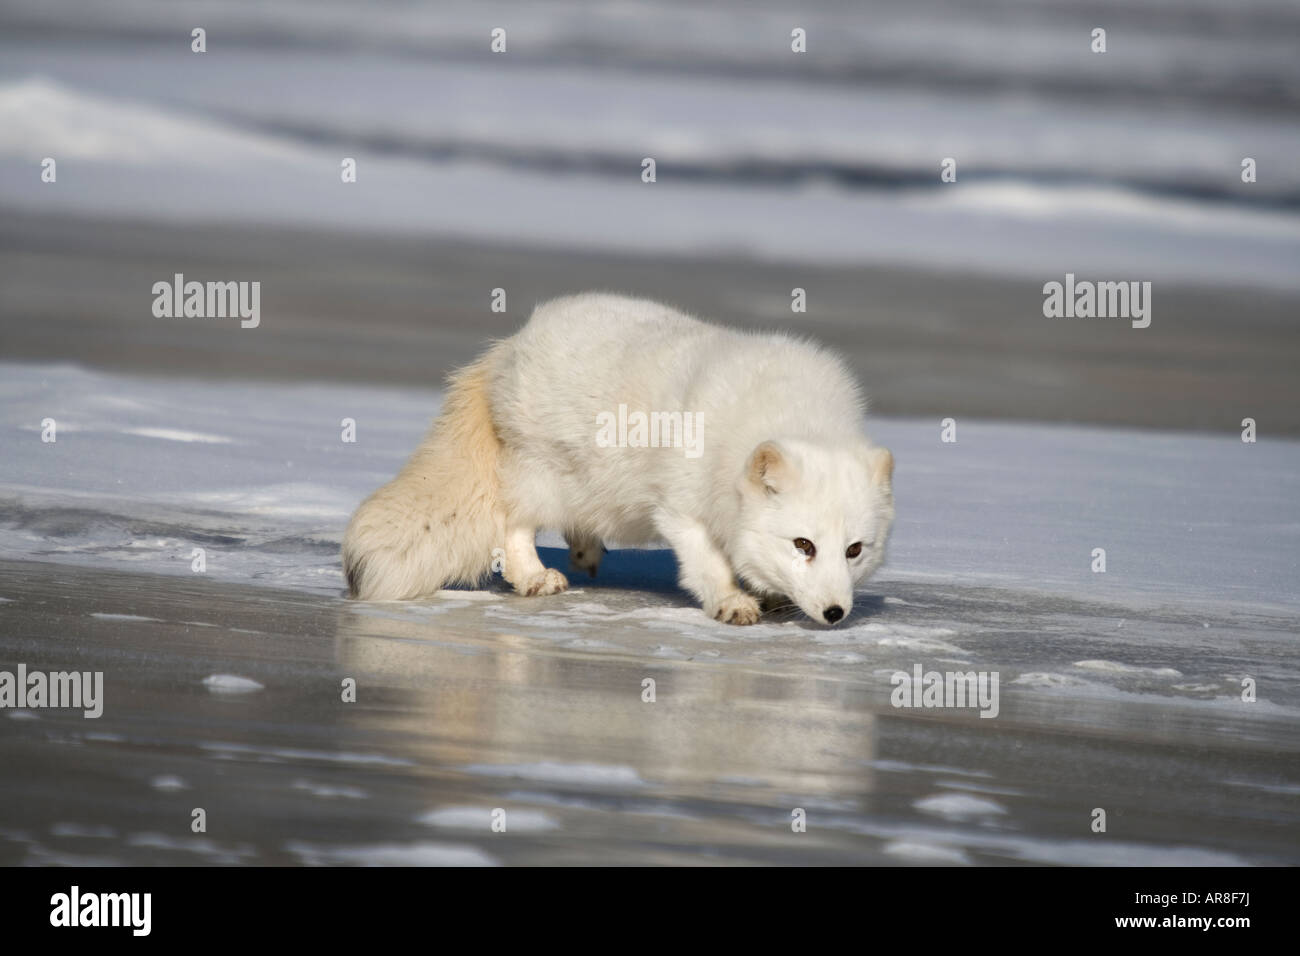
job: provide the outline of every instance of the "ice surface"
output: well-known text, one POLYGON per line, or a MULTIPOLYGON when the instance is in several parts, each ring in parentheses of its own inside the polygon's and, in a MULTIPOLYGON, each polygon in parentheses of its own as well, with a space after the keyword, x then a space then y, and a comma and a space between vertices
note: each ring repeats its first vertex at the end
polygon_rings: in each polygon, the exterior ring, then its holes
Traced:
MULTIPOLYGON (((415 603, 346 602, 336 549, 350 510, 399 467, 438 409, 435 391, 138 380, 62 367, 0 366, 0 567, 5 575, 0 648, 32 666, 105 670, 105 712, 94 731, 59 711, 10 711, 0 725, 0 757, 35 768, 23 786, 44 794, 113 792, 119 799, 72 802, 0 791, 5 817, 22 824, 0 835, 0 859, 29 862, 430 863, 697 861, 699 846, 719 860, 928 863, 1044 862, 1173 865, 1298 862, 1276 834, 1294 831, 1300 713, 1298 443, 1269 438, 1243 445, 1231 420, 1217 436, 959 421, 957 444, 942 444, 938 421, 872 420, 871 435, 895 450, 899 516, 887 568, 860 590, 847 625, 830 631, 792 613, 743 629, 712 622, 677 586, 670 552, 612 549, 595 581, 574 574, 572 591, 546 599, 519 599, 498 581, 477 591, 450 590, 415 603), (893 709, 890 676, 919 664, 926 670, 991 670, 1002 675, 1000 717, 893 709), (206 806, 231 829, 199 839, 157 823, 177 802, 206 806), (225 674, 256 682, 260 691, 221 700, 202 681, 225 674), (1090 839, 1088 809, 1122 807, 1110 838, 1090 839), (498 806, 517 824, 508 843, 474 824, 498 806), (790 811, 808 811, 810 831, 790 844, 790 811), (358 703, 339 703, 341 678, 357 678, 358 703), (340 441, 343 417, 357 420, 357 443, 340 441), (41 442, 42 419, 57 420, 57 442, 41 442), (430 824, 456 836, 457 844, 428 841, 430 824), (227 442, 179 441, 159 434, 222 436, 227 442), (1107 572, 1091 572, 1095 547, 1107 549, 1107 572), (641 700, 644 677, 657 680, 657 702, 641 700), (1257 701, 1242 700, 1244 680, 1257 684, 1257 701)), ((543 560, 564 567, 561 540, 545 535, 543 560)))
POLYGON ((634 768, 591 764, 563 764, 551 762, 521 765, 472 765, 462 768, 468 773, 494 777, 503 777, 598 788, 611 786, 637 788, 645 785, 634 768))
MULTIPOLYGON (((1300 443, 1268 439, 1244 445, 1230 422, 1221 436, 962 422, 954 445, 940 442, 938 422, 876 420, 870 431, 896 452, 898 519, 887 566, 866 589, 896 611, 887 617, 860 612, 838 629, 815 628, 796 613, 741 630, 712 621, 676 590, 670 552, 613 552, 595 589, 578 573, 568 594, 544 603, 513 602, 499 582, 491 590, 442 592, 425 602, 361 605, 357 613, 398 623, 480 609, 486 626, 519 628, 577 653, 643 653, 658 659, 801 661, 837 668, 866 669, 885 685, 899 654, 930 659, 942 670, 964 670, 987 663, 986 638, 968 619, 936 620, 933 611, 953 586, 1015 590, 1078 603, 1077 616, 1104 618, 1090 657, 1056 658, 1047 632, 1030 638, 1037 652, 1003 682, 1026 689, 1069 695, 1162 694, 1198 701, 1233 701, 1254 667, 1231 650, 1262 619, 1284 629, 1300 615, 1300 443), (900 599, 890 581, 920 587, 921 598, 900 599), (1107 572, 1090 570, 1096 547, 1106 548, 1107 572), (1154 611, 1171 619, 1156 626, 1138 621, 1154 611)), ((205 578, 337 597, 344 587, 336 551, 351 508, 399 467, 438 409, 437 393, 366 388, 138 381, 73 368, 0 365, 0 555, 195 577, 194 556, 202 550, 205 578), (58 422, 57 442, 40 441, 40 422, 49 417, 58 422), (343 417, 358 421, 355 445, 340 440, 343 417), (222 441, 173 441, 174 435, 220 437, 222 441)), ((1262 704, 1299 705, 1292 677, 1259 690, 1262 704)), ((247 678, 216 674, 203 681, 213 691, 258 690, 247 678)), ((541 537, 545 559, 564 567, 561 539, 552 532, 541 537)), ((96 609, 93 619, 162 624, 145 616, 96 609)))
MULTIPOLYGON (((360 387, 139 381, 70 368, 0 365, 1 554, 188 575, 196 548, 204 549, 208 577, 337 593, 344 587, 336 552, 347 516, 363 497, 395 473, 438 411, 437 393, 360 387), (223 437, 223 444, 150 437, 159 432, 223 437), (357 421, 357 443, 340 440, 344 417, 357 421), (58 441, 41 442, 41 421, 56 420, 58 441)), ((1266 422, 1258 444, 1241 443, 1237 423, 1226 419, 1220 435, 960 422, 957 443, 941 443, 939 422, 876 419, 869 431, 896 453, 898 521, 883 579, 926 582, 940 595, 945 583, 1025 587, 1101 603, 1134 600, 1218 611, 1296 613, 1300 603, 1300 443, 1268 438, 1266 422), (1106 549, 1107 572, 1092 573, 1092 550, 1106 549)), ((479 602, 504 620, 522 615, 536 625, 570 629, 622 620, 637 628, 674 630, 724 642, 742 632, 748 642, 798 625, 776 622, 743 631, 704 624, 690 609, 671 605, 617 605, 603 586, 560 608, 502 606, 499 591, 454 592, 454 600, 479 602)), ((964 654, 954 630, 861 620, 848 628, 819 632, 816 638, 964 654)), ((660 584, 672 566, 647 557, 660 584)), ((377 613, 406 613, 402 605, 375 605, 377 613)), ((552 533, 541 544, 558 548, 563 542, 552 533)), ((575 574, 575 592, 587 582, 575 574)))

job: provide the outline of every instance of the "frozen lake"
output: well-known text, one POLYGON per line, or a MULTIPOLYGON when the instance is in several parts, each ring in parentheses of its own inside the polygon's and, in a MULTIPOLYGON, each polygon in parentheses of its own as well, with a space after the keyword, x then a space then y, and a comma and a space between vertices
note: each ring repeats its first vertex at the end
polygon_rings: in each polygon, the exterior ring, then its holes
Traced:
MULTIPOLYGON (((11 768, 0 791, 0 863, 280 863, 785 862, 1235 864, 1299 862, 1300 598, 1297 594, 1299 442, 1220 435, 957 421, 957 442, 941 442, 939 421, 875 420, 872 437, 895 450, 899 515, 888 566, 860 592, 848 625, 830 631, 793 616, 739 629, 710 622, 675 585, 670 553, 612 551, 595 581, 571 574, 572 591, 552 598, 521 600, 499 585, 403 605, 344 601, 336 548, 349 511, 398 467, 437 410, 436 392, 365 387, 143 381, 60 366, 1 365, 0 382, 0 669, 103 671, 104 714, 92 721, 71 710, 7 709, 0 719, 0 763, 11 768), (921 669, 998 674, 999 712, 893 707, 891 675, 921 669), (207 833, 189 831, 194 807, 207 812, 207 833), (356 420, 357 442, 341 441, 342 419, 356 420), (345 677, 357 681, 356 702, 340 700, 345 677), (42 442, 43 420, 54 419, 58 441, 42 442), (492 832, 493 810, 505 810, 506 833, 492 832), (1095 548, 1106 549, 1106 573, 1093 572, 1095 548), (806 812, 807 832, 791 832, 794 811, 806 812), (1094 810, 1106 810, 1107 831, 1093 832, 1094 810)), ((562 568, 562 550, 543 547, 543 560, 562 568)))

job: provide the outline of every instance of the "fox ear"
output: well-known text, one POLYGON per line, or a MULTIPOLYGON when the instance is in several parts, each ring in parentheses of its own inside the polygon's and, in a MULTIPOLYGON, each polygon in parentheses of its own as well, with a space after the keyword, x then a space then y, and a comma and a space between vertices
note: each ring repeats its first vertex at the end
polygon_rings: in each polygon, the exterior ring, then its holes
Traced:
POLYGON ((866 458, 868 473, 873 485, 891 486, 894 467, 894 458, 889 449, 881 447, 873 447, 867 450, 866 458))
POLYGON ((747 480, 755 487, 768 493, 775 494, 790 487, 795 479, 796 473, 787 453, 777 442, 769 440, 759 444, 750 455, 746 469, 747 480))

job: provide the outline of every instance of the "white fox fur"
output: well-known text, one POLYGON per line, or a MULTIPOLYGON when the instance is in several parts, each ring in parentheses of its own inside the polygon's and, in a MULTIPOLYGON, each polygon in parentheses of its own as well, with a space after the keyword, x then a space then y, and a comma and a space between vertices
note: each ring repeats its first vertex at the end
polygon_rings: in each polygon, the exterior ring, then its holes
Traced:
POLYGON ((343 541, 343 562, 353 597, 372 600, 413 599, 454 583, 474 584, 497 566, 520 595, 552 594, 568 587, 564 575, 541 565, 534 538, 540 528, 563 531, 570 545, 571 565, 594 574, 606 541, 635 546, 666 540, 678 557, 681 582, 717 620, 746 625, 760 618, 759 599, 793 602, 817 622, 834 624, 852 610, 853 586, 880 566, 893 520, 892 454, 868 443, 863 430, 863 401, 841 360, 819 347, 781 334, 740 332, 706 324, 660 303, 588 292, 540 304, 525 327, 452 377, 442 415, 397 477, 366 499, 351 519, 343 541), (634 412, 693 413, 700 434, 694 458, 681 447, 611 447, 597 440, 601 420, 617 414, 620 405, 634 412))

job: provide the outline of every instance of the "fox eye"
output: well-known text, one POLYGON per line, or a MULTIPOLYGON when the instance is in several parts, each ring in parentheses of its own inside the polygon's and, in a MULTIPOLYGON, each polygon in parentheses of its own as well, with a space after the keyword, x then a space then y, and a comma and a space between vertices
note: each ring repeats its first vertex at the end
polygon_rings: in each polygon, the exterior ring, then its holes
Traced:
POLYGON ((850 559, 858 558, 862 550, 862 546, 861 542, 856 542, 851 544, 846 551, 846 557, 850 559))
POLYGON ((795 548, 811 559, 815 556, 816 552, 815 545, 809 540, 805 538, 796 538, 793 542, 795 548))

